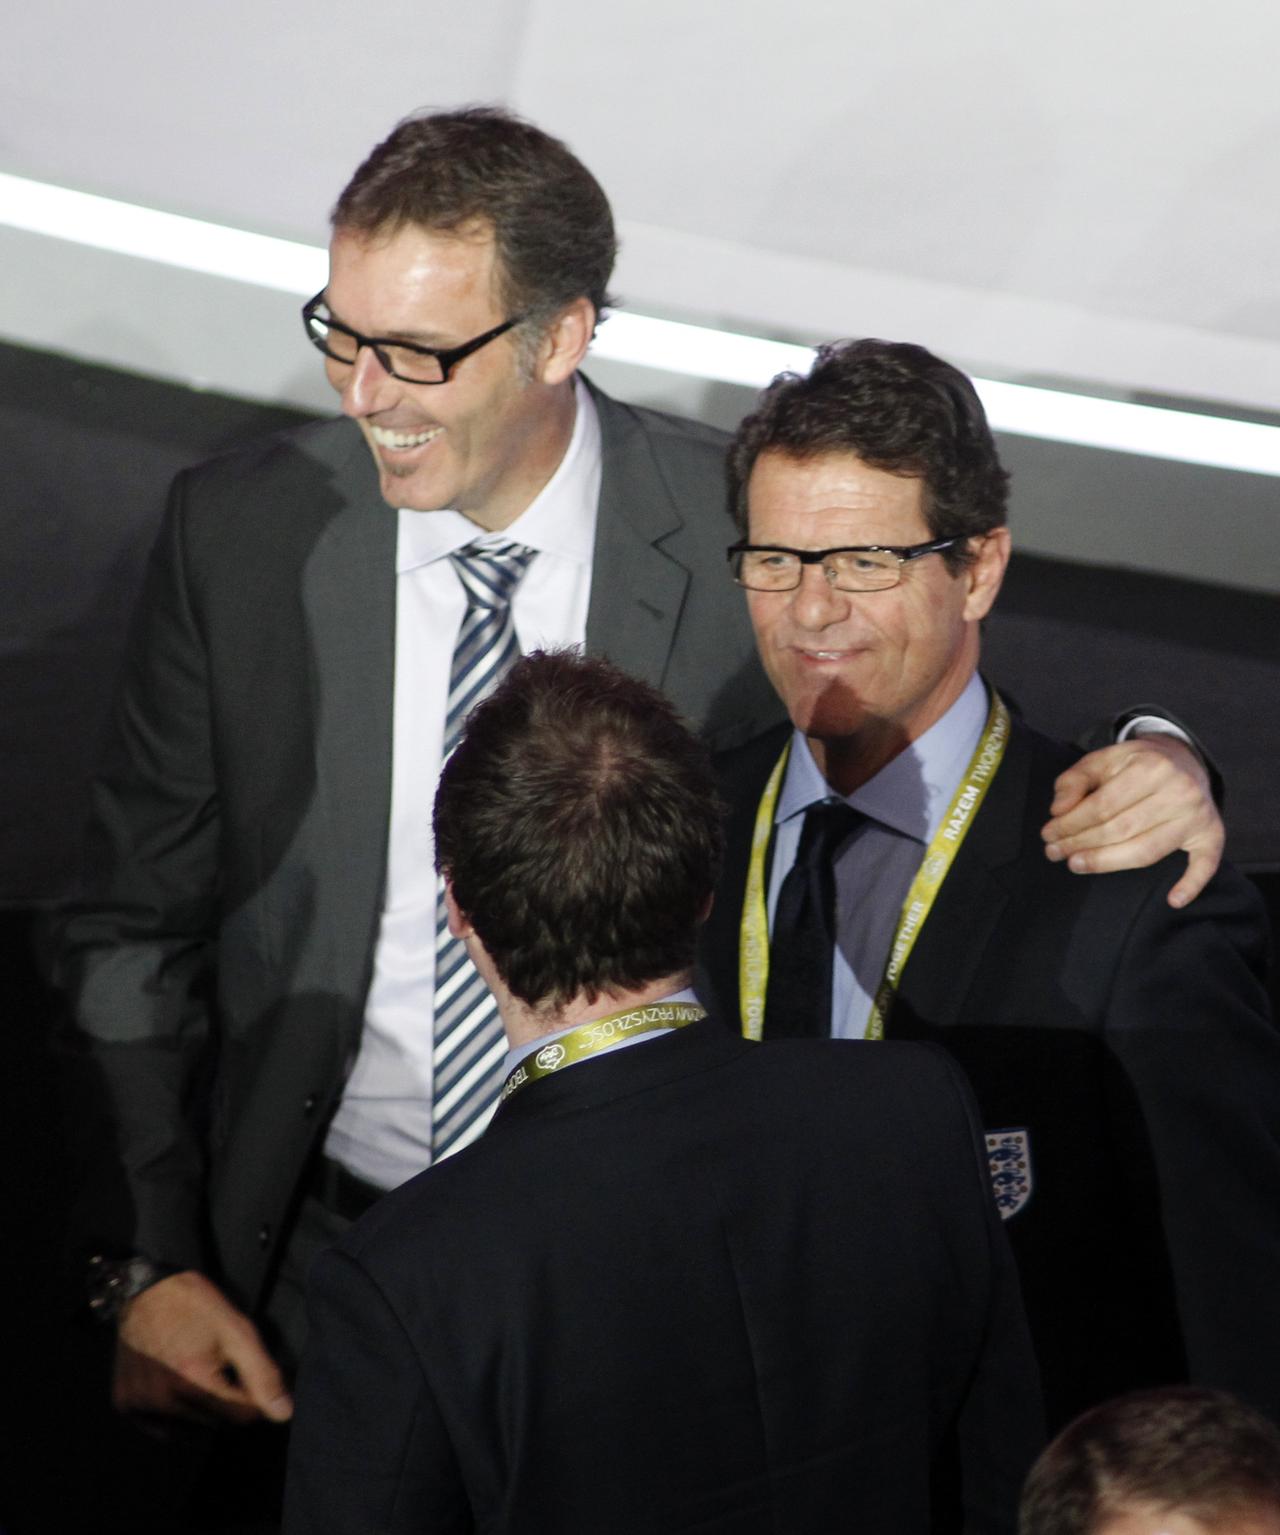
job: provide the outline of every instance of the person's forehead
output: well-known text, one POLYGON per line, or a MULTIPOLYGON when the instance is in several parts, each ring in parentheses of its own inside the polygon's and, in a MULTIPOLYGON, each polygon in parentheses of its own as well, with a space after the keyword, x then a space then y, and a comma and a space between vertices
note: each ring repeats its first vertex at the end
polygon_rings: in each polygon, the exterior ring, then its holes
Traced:
POLYGON ((748 505, 752 519, 811 519, 833 524, 846 523, 855 525, 868 518, 875 522, 913 523, 924 529, 924 482, 919 476, 898 474, 871 466, 851 452, 835 452, 803 457, 773 449, 764 451, 755 462, 748 484, 748 505))
POLYGON ((497 256, 492 227, 476 221, 457 230, 439 230, 411 224, 371 232, 336 228, 330 243, 329 302, 339 316, 355 324, 355 315, 347 312, 359 308, 364 319, 403 329, 422 317, 431 329, 448 320, 450 310, 464 304, 469 309, 496 307, 499 284, 497 256))

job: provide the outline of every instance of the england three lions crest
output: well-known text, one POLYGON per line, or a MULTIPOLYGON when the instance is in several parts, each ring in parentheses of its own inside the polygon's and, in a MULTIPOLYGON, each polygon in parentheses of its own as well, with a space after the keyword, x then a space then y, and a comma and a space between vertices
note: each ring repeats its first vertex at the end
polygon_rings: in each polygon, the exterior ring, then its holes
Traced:
POLYGON ((997 1208, 1003 1220, 1007 1220, 1019 1213, 1029 1201, 1033 1190, 1033 1180, 1029 1132, 1024 1128, 987 1132, 985 1138, 990 1175, 997 1208))

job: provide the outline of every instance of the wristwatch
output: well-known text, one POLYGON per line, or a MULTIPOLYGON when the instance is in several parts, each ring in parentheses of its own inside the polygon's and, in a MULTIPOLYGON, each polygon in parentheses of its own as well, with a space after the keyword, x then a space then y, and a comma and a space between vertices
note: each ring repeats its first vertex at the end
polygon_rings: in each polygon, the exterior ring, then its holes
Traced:
POLYGON ((161 1280, 179 1271, 176 1266, 156 1262, 146 1256, 137 1254, 124 1258, 111 1258, 98 1253, 89 1259, 87 1290, 89 1308, 92 1315, 105 1324, 117 1323, 124 1307, 127 1303, 161 1280))

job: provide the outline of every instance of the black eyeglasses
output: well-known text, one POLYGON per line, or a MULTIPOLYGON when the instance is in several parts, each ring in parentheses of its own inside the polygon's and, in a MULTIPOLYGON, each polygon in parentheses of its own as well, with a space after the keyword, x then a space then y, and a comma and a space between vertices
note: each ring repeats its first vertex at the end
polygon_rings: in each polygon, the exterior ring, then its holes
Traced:
POLYGON ((783 547, 737 543, 725 550, 737 583, 750 590, 781 592, 799 588, 804 565, 820 565, 830 585, 840 591, 863 592, 890 589, 899 583, 904 563, 947 549, 963 541, 959 536, 910 546, 857 546, 820 550, 796 550, 783 547))
POLYGON ((302 308, 302 317, 308 338, 324 354, 346 365, 354 364, 361 348, 369 348, 387 373, 400 380, 419 384, 436 385, 447 382, 453 368, 465 358, 519 324, 526 316, 517 316, 454 348, 436 348, 384 337, 368 337, 337 321, 328 313, 324 289, 302 308))

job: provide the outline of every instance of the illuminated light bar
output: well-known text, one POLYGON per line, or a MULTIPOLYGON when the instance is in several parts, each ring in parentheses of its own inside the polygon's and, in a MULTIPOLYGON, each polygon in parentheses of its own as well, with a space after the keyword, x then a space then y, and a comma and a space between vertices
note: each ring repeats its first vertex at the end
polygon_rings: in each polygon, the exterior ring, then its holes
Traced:
POLYGON ((611 360, 758 389, 768 384, 776 374, 786 370, 807 373, 814 356, 812 348, 758 338, 620 311, 611 313, 602 324, 592 348, 594 355, 611 360))
MULTIPOLYGON (((973 380, 993 429, 1007 433, 1206 466, 1280 476, 1280 428, 1243 421, 977 378, 973 380)), ((592 350, 600 357, 761 389, 780 371, 807 372, 814 354, 809 348, 619 312, 604 323, 592 350)))
MULTIPOLYGON (((322 249, 36 182, 0 173, 0 222, 22 230, 306 297, 325 286, 328 258, 322 249)), ((1280 427, 1080 395, 1038 387, 974 379, 993 428, 1018 435, 1226 469, 1280 476, 1280 427)), ((620 311, 603 322, 592 352, 603 359, 753 388, 763 387, 780 370, 806 371, 814 353, 809 348, 620 311)))
POLYGON ((327 253, 314 247, 23 179, 0 173, 0 222, 19 229, 96 248, 308 297, 323 287, 327 279, 327 253))
POLYGON ((1280 476, 1280 428, 1257 423, 1074 394, 1037 387, 973 379, 991 424, 996 430, 1036 438, 1239 471, 1280 476))

